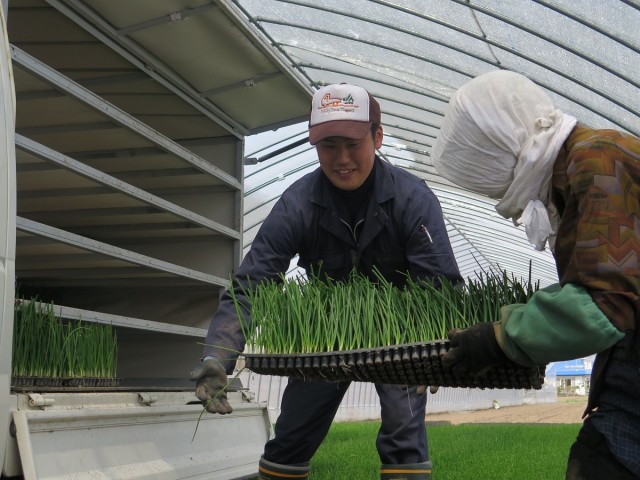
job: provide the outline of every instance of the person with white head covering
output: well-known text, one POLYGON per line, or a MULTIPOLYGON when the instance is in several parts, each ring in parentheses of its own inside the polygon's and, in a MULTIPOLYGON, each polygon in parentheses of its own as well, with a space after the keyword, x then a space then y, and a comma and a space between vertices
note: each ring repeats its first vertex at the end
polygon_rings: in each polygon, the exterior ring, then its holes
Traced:
POLYGON ((478 77, 455 93, 450 102, 440 135, 432 153, 432 158, 440 174, 472 191, 501 199, 495 209, 506 218, 512 218, 515 224, 524 224, 529 239, 539 251, 548 239, 552 248, 553 224, 557 224, 557 213, 550 199, 552 167, 560 148, 576 124, 576 119, 558 110, 544 91, 524 76, 508 71, 499 71, 478 77), (456 162, 447 161, 455 156, 456 162))
POLYGON ((503 216, 525 226, 527 237, 537 250, 552 249, 560 281, 535 293, 527 304, 503 306, 501 321, 449 332, 450 350, 442 358, 445 367, 481 375, 489 366, 511 360, 523 365, 539 365, 596 354, 584 424, 569 454, 566 479, 640 479, 640 336, 638 330, 640 311, 640 138, 614 130, 592 130, 556 108, 545 91, 523 75, 508 71, 494 71, 476 77, 454 93, 447 107, 443 123, 431 156, 439 173, 454 184, 499 200, 495 209, 503 216))

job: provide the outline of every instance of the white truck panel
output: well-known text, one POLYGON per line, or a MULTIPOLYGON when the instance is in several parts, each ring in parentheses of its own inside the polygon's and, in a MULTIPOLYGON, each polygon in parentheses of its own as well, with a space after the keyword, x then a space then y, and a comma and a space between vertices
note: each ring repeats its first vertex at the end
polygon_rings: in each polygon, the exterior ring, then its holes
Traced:
POLYGON ((14 132, 15 128, 15 96, 12 67, 8 41, 4 7, 0 6, 0 86, 0 413, 0 471, 2 466, 9 423, 9 399, 12 351, 13 323, 15 280, 15 254, 16 240, 15 236, 16 214, 16 182, 14 132))
POLYGON ((234 408, 234 413, 224 416, 205 413, 201 416, 202 406, 198 404, 184 404, 191 399, 187 393, 115 393, 67 394, 51 393, 14 395, 12 414, 15 427, 13 442, 8 451, 14 453, 14 458, 7 457, 6 475, 22 474, 26 480, 99 479, 121 480, 140 479, 159 480, 188 479, 238 479, 257 474, 257 461, 270 434, 270 425, 265 403, 258 404, 243 398, 243 392, 229 392, 229 399, 234 408))

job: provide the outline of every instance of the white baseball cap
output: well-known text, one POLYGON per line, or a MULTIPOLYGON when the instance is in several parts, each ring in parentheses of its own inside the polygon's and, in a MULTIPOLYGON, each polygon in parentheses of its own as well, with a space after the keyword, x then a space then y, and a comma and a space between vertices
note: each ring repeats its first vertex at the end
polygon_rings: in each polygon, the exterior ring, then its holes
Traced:
POLYGON ((358 139, 365 137, 373 124, 381 124, 381 113, 379 103, 364 88, 343 83, 328 85, 316 91, 313 97, 309 121, 309 142, 313 145, 325 138, 334 136, 358 139))

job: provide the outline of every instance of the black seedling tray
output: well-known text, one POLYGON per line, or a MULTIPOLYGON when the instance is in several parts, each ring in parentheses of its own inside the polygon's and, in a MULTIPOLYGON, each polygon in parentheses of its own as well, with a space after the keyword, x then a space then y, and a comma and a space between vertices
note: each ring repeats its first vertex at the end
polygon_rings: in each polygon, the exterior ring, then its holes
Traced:
POLYGON ((70 387, 114 387, 118 386, 120 379, 116 378, 90 377, 44 377, 22 376, 11 376, 11 387, 70 387))
POLYGON ((449 340, 415 343, 368 349, 298 354, 244 354, 247 368, 259 374, 291 377, 310 380, 339 381, 355 381, 393 384, 453 387, 504 389, 541 389, 544 380, 545 366, 527 367, 512 362, 502 365, 492 367, 480 376, 455 374, 450 368, 442 367, 441 358, 449 349, 449 340))

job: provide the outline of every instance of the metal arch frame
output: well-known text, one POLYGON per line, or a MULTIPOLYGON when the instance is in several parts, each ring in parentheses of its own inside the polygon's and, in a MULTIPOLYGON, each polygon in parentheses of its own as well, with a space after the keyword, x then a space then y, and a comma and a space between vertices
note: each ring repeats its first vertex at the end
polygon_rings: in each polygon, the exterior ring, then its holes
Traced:
MULTIPOLYGON (((305 147, 302 151, 298 150, 292 153, 287 154, 286 156, 282 156, 276 161, 265 164, 263 168, 257 170, 245 176, 245 180, 254 176, 261 174, 266 170, 274 167, 281 163, 296 157, 313 149, 310 145, 309 147, 305 147)), ((245 197, 252 193, 257 189, 254 187, 249 190, 245 190, 244 195, 245 197)))
MULTIPOLYGON (((581 58, 615 76, 640 89, 640 83, 625 75, 600 62, 592 56, 588 56, 567 44, 549 38, 543 34, 530 28, 516 22, 507 16, 501 15, 491 10, 465 0, 451 0, 456 3, 505 23, 558 47, 581 58)), ((539 0, 532 0, 536 3, 550 10, 574 21, 636 52, 640 54, 640 49, 634 47, 627 42, 611 35, 595 25, 577 16, 569 14, 567 11, 539 0)), ((501 49, 504 47, 496 42, 492 42, 485 38, 484 40, 490 45, 496 46, 501 49)))
POLYGON ((316 161, 304 164, 296 168, 285 173, 280 176, 267 181, 260 185, 249 190, 245 192, 245 197, 275 182, 280 181, 284 178, 295 174, 307 168, 312 165, 317 166, 317 159, 316 161))
MULTIPOLYGON (((411 10, 402 8, 384 1, 374 0, 378 4, 403 11, 453 30, 512 54, 532 64, 539 66, 564 78, 569 80, 620 107, 637 117, 639 113, 630 109, 624 104, 613 98, 609 95, 573 78, 557 69, 549 65, 531 58, 498 42, 492 41, 487 38, 411 10)), ((385 47, 362 39, 358 39, 338 33, 330 33, 325 30, 308 26, 261 17, 251 17, 250 21, 255 24, 267 23, 316 32, 351 41, 366 44, 405 55, 434 64, 446 69, 472 78, 474 74, 457 69, 452 66, 415 55, 411 55, 406 52, 396 48, 385 47)), ((395 27, 389 24, 332 9, 301 3, 294 0, 279 0, 283 3, 289 3, 350 17, 357 20, 378 25, 435 43, 498 68, 504 68, 499 62, 494 62, 466 52, 461 49, 422 35, 395 27)), ((489 10, 477 7, 476 10, 491 16, 561 48, 618 77, 634 86, 638 85, 593 58, 576 51, 569 46, 547 39, 541 34, 525 27, 519 25, 506 17, 500 16, 489 10)), ((587 105, 576 98, 567 95, 547 83, 535 79, 539 85, 556 94, 584 108, 622 128, 636 134, 633 129, 608 116, 605 112, 587 105)), ((293 49, 305 50, 301 47, 277 42, 269 36, 270 42, 280 50, 284 44, 293 49)), ((312 67, 309 65, 295 64, 297 68, 312 67)), ((453 0, 466 6, 471 6, 465 1, 453 0)), ((261 31, 268 35, 265 29, 261 27, 261 31)), ((584 23, 588 28, 591 24, 584 23)), ((319 81, 313 84, 318 85, 319 81)))
MULTIPOLYGON (((289 63, 288 65, 282 61, 281 66, 298 78, 303 77, 309 86, 313 85, 313 80, 308 76, 304 70, 297 68, 296 64, 286 51, 279 48, 277 44, 273 42, 271 38, 259 23, 254 22, 248 11, 241 6, 237 0, 216 0, 216 2, 225 5, 226 10, 237 22, 243 26, 246 31, 252 31, 252 26, 256 29, 269 41, 269 45, 261 44, 267 52, 271 48, 275 48, 279 54, 283 56, 289 63), (244 17, 235 14, 240 11, 244 17)), ((260 36, 256 36, 256 40, 260 40, 260 36)), ((308 93, 312 94, 311 88, 308 93)))
MULTIPOLYGON (((444 104, 448 103, 448 98, 443 95, 438 95, 425 89, 419 89, 404 85, 400 85, 372 77, 358 76, 358 77, 379 85, 385 85, 405 91, 428 97, 436 101, 442 102, 444 104)), ((316 65, 309 63, 301 62, 298 65, 307 69, 333 73, 344 74, 343 70, 332 69, 325 66, 316 65)), ((372 94, 377 98, 384 99, 395 103, 404 104, 396 99, 384 96, 372 90, 372 94)), ((323 86, 327 84, 326 82, 315 82, 315 86, 323 86)), ((371 69, 361 65, 356 65, 370 73, 371 69)), ((299 46, 294 46, 290 48, 309 51, 299 46)), ((317 52, 311 52, 316 55, 325 56, 324 54, 317 52)), ((426 110, 431 113, 438 114, 438 112, 431 110, 426 110)), ((351 72, 348 76, 354 76, 351 72)), ((341 59, 340 62, 345 63, 341 59)))
MULTIPOLYGON (((280 138, 276 141, 256 149, 250 153, 246 154, 247 157, 253 157, 257 155, 262 152, 269 152, 273 148, 277 147, 281 143, 287 142, 301 135, 307 135, 307 130, 305 130, 295 133, 283 138, 280 138)), ((249 174, 245 174, 245 178, 255 174, 258 170, 249 174)))
MULTIPOLYGON (((626 105, 599 91, 585 83, 579 81, 544 63, 534 60, 504 46, 503 50, 525 60, 530 63, 538 66, 556 74, 563 78, 591 91, 598 96, 611 102, 635 116, 639 113, 629 109, 626 105)), ((534 79, 538 85, 595 114, 605 119, 621 128, 640 136, 640 132, 630 127, 623 124, 609 115, 600 110, 590 106, 575 97, 570 96, 547 83, 534 77, 534 79)), ((327 33, 317 29, 313 29, 283 22, 270 22, 276 24, 315 31, 319 33, 334 36, 339 36, 351 41, 368 44, 375 47, 397 52, 426 62, 431 64, 435 64, 449 71, 455 72, 466 76, 470 79, 474 77, 474 73, 465 72, 442 63, 436 62, 430 59, 408 54, 402 50, 385 47, 369 42, 341 35, 327 33)), ((504 65, 495 65, 491 62, 485 62, 498 68, 504 68, 504 65)), ((306 50, 299 46, 289 46, 293 49, 306 50)), ((326 71, 326 68, 315 66, 317 70, 326 71)), ((315 82, 316 85, 322 85, 324 82, 315 82)), ((444 46, 447 48, 455 50, 452 46, 444 46)), ((371 81, 377 82, 377 80, 371 79, 371 81)))
MULTIPOLYGON (((542 87, 585 109, 621 128, 628 131, 633 134, 640 135, 640 130, 637 131, 627 125, 624 125, 617 120, 597 109, 595 109, 574 97, 566 94, 556 88, 549 86, 547 82, 538 81, 536 78, 536 83, 542 87)), ((307 68, 322 71, 327 71, 335 73, 345 73, 334 69, 330 69, 316 65, 300 63, 307 68)), ((372 77, 367 77, 360 75, 359 78, 380 84, 384 84, 386 83, 372 77)), ((525 60, 551 71, 554 70, 539 62, 531 61, 520 55, 525 60)), ((635 117, 640 117, 640 113, 629 109, 623 106, 623 108, 631 113, 635 117)), ((559 75, 564 78, 578 84, 575 80, 564 75, 559 75)), ((291 48, 300 50, 309 51, 299 46, 292 46, 291 48)), ((322 85, 327 82, 314 82, 318 85, 322 85)), ((393 85, 394 87, 402 89, 404 88, 397 85, 393 85)), ((356 65, 361 68, 368 69, 361 65, 356 65)), ((352 72, 346 74, 350 76, 354 76, 352 72)), ((468 76, 473 77, 472 73, 467 75, 468 76)), ((350 40, 357 41, 356 39, 350 38, 350 40)), ((432 114, 436 112, 429 110, 432 114)), ((442 103, 446 105, 446 101, 442 103)), ((312 53, 317 54, 317 52, 313 52, 312 53)), ((608 100, 608 98, 602 97, 608 100)), ((416 123, 420 123, 418 120, 416 123)))
MULTIPOLYGON (((458 4, 496 19, 558 47, 579 57, 640 89, 640 83, 600 62, 592 56, 588 56, 565 43, 558 42, 535 30, 524 26, 503 15, 497 13, 491 10, 472 3, 468 0, 451 0, 458 4)), ((370 0, 380 5, 408 13, 472 37, 491 46, 497 47, 510 53, 519 54, 515 50, 509 49, 500 43, 489 40, 486 36, 481 36, 412 10, 403 8, 383 0, 370 0)), ((533 0, 538 4, 577 22, 602 35, 607 37, 640 54, 640 49, 621 39, 610 34, 596 25, 551 4, 542 0, 533 0)), ((548 69, 551 67, 533 62, 548 69)), ((532 61, 529 57, 522 56, 522 58, 532 61)), ((447 48, 452 46, 439 43, 447 48)), ((455 49, 461 53, 467 53, 459 49, 455 49)), ((292 0, 280 0, 288 3, 292 0)))
MULTIPOLYGON (((543 0, 531 0, 551 10, 586 26, 600 34, 609 38, 634 51, 640 54, 640 48, 639 48, 620 38, 612 35, 605 30, 597 26, 597 25, 569 12, 565 9, 562 9, 555 5, 543 0)), ((640 6, 627 0, 621 0, 622 2, 635 9, 640 11, 640 6)), ((452 0, 460 3, 460 0, 452 0)))
MULTIPOLYGON (((459 262, 467 267, 473 262, 464 247, 468 246, 478 252, 486 252, 481 256, 491 265, 496 265, 507 256, 513 256, 514 247, 523 257, 544 259, 544 253, 538 255, 528 243, 522 231, 504 224, 499 230, 507 245, 501 247, 495 245, 496 230, 491 223, 496 215, 490 203, 486 203, 486 215, 456 210, 455 204, 470 200, 462 189, 457 189, 438 176, 429 160, 429 152, 439 127, 411 115, 413 106, 436 116, 442 115, 448 99, 444 94, 438 97, 426 87, 420 91, 419 84, 411 83, 411 72, 399 68, 398 77, 382 71, 365 56, 347 60, 330 56, 330 52, 315 50, 313 45, 297 45, 283 37, 283 42, 276 42, 270 34, 269 25, 311 32, 365 45, 366 49, 380 48, 446 69, 455 77, 474 77, 463 63, 453 65, 447 56, 439 57, 437 62, 423 56, 409 53, 366 36, 361 38, 312 26, 297 24, 295 17, 286 21, 267 15, 251 15, 245 10, 245 15, 279 52, 283 52, 294 67, 311 77, 310 84, 315 87, 326 84, 323 80, 329 73, 342 75, 370 84, 372 94, 389 102, 391 108, 386 109, 385 134, 382 156, 426 180, 443 201, 443 208, 452 243, 456 245, 459 262), (428 99, 429 108, 418 107, 401 96, 404 90, 428 99), (409 107, 398 114, 391 113, 394 105, 409 107), (403 153, 394 154, 393 147, 403 153), (376 93, 376 84, 381 91, 376 93)), ((516 50, 504 42, 493 40, 472 30, 461 28, 452 22, 445 22, 383 0, 369 0, 379 5, 395 9, 437 24, 475 42, 481 42, 490 49, 488 54, 466 52, 463 48, 373 18, 294 0, 281 0, 273 5, 293 5, 348 17, 367 24, 389 29, 439 45, 448 51, 485 64, 490 68, 503 68, 511 62, 525 62, 532 70, 533 80, 547 90, 595 115, 637 135, 638 108, 616 99, 606 86, 589 85, 589 76, 578 80, 541 57, 532 57, 524 49, 516 50), (575 91, 561 91, 565 80, 577 87, 575 91), (538 68, 553 74, 551 79, 541 78, 538 68), (585 100, 576 97, 583 94, 587 96, 585 100)), ((616 78, 633 88, 640 88, 640 82, 611 65, 559 38, 549 39, 534 25, 520 25, 516 19, 465 0, 453 0, 458 4, 470 9, 474 18, 476 12, 494 18, 497 26, 503 23, 545 43, 552 49, 560 49, 580 65, 616 78)), ((537 4, 614 41, 636 53, 640 51, 640 47, 606 32, 597 25, 541 0, 534 0, 537 4)), ((553 262, 546 263, 542 260, 540 276, 549 282, 558 281, 553 262)), ((269 199, 263 200, 248 213, 253 213, 275 201, 278 195, 270 195, 269 199)), ((252 230, 261 223, 252 222, 244 231, 252 230)), ((449 84, 451 91, 458 87, 449 84)), ((241 0, 230 0, 237 5, 241 0)), ((250 193, 259 192, 259 186, 250 193)), ((242 247, 248 249, 250 241, 242 247)))

